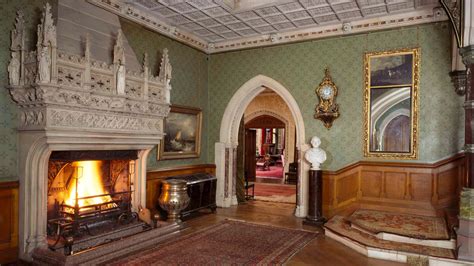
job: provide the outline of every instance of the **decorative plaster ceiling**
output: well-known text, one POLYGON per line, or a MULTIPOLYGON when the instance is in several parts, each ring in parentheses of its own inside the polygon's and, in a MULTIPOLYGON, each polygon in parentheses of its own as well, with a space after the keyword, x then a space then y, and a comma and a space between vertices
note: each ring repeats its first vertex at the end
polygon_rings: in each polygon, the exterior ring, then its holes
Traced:
POLYGON ((437 0, 272 0, 145 0, 88 0, 92 3, 107 9, 122 16, 127 17, 150 28, 184 42, 209 53, 301 40, 356 32, 443 20, 447 19, 437 0))

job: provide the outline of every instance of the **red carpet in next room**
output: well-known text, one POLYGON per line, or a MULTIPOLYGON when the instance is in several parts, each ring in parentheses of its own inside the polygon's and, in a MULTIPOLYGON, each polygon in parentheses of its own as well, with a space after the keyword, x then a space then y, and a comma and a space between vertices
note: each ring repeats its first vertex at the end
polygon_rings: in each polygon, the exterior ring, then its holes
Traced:
POLYGON ((274 165, 269 167, 271 169, 263 171, 261 169, 257 168, 256 172, 256 176, 260 178, 264 178, 281 179, 283 178, 283 167, 274 165))
POLYGON ((255 183, 255 198, 256 200, 276 202, 289 203, 296 203, 296 185, 273 184, 259 183, 255 183))
POLYGON ((218 224, 211 226, 200 231, 179 237, 173 241, 163 243, 154 248, 133 255, 111 263, 111 265, 280 265, 284 263, 316 237, 317 233, 301 230, 262 225, 245 222, 227 220, 218 224))
POLYGON ((443 240, 447 240, 450 238, 444 218, 440 217, 432 217, 404 214, 394 213, 371 210, 365 210, 361 209, 354 212, 348 219, 352 224, 363 229, 375 234, 382 232, 422 239, 443 240))

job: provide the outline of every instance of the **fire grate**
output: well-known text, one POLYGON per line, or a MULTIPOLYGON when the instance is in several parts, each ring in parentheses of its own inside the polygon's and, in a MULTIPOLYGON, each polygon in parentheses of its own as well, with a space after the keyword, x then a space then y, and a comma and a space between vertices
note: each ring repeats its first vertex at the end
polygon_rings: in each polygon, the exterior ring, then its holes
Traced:
POLYGON ((124 192, 110 193, 105 194, 85 197, 76 197, 74 206, 69 205, 64 202, 56 205, 58 216, 55 218, 48 220, 48 236, 55 238, 55 241, 49 245, 51 249, 55 249, 60 242, 59 248, 63 247, 70 252, 75 241, 86 236, 95 236, 95 231, 104 232, 102 227, 106 224, 110 227, 117 227, 133 223, 138 221, 138 213, 132 212, 130 199, 133 191, 128 191, 124 192), (104 198, 105 196, 112 200, 96 204, 79 206, 79 202, 82 200, 98 198, 104 198), (102 228, 102 230, 93 230, 98 228, 102 228))

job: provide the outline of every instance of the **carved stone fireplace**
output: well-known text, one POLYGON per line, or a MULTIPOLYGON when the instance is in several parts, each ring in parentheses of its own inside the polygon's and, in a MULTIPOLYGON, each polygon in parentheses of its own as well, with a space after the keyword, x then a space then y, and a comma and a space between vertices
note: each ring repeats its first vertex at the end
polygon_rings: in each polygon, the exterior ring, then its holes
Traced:
POLYGON ((53 151, 50 157, 48 167, 47 236, 49 249, 62 251, 69 254, 88 249, 107 242, 112 238, 119 238, 152 229, 149 225, 139 221, 137 213, 132 211, 131 198, 133 191, 133 185, 130 178, 135 172, 135 162, 137 158, 137 151, 132 150, 128 151, 53 151), (103 237, 105 232, 108 237, 103 237), (119 235, 115 231, 120 231, 119 235))
MULTIPOLYGON (((50 5, 46 4, 38 31, 37 51, 26 51, 23 15, 19 10, 12 36, 11 59, 9 66, 9 90, 13 100, 18 104, 20 121, 19 129, 20 189, 20 235, 19 239, 20 257, 29 261, 34 248, 48 248, 48 231, 55 229, 54 222, 74 215, 75 206, 88 197, 96 198, 100 196, 108 199, 98 203, 88 203, 85 209, 75 208, 79 216, 93 210, 97 213, 117 211, 119 206, 133 213, 145 205, 146 163, 149 152, 163 137, 163 120, 169 113, 171 67, 166 48, 163 53, 159 75, 155 76, 149 73, 147 58, 145 54, 142 70, 134 72, 126 69, 122 32, 118 30, 111 64, 94 60, 91 56, 89 36, 84 36, 82 55, 70 54, 57 48, 56 28, 53 22, 50 5), (86 180, 87 164, 99 164, 99 173, 109 173, 98 181, 104 186, 92 195, 73 192, 79 177, 86 180), (66 194, 74 194, 72 199, 66 199, 66 194), (122 182, 121 187, 117 187, 113 182, 122 182)), ((68 227, 78 226, 68 218, 68 227)))

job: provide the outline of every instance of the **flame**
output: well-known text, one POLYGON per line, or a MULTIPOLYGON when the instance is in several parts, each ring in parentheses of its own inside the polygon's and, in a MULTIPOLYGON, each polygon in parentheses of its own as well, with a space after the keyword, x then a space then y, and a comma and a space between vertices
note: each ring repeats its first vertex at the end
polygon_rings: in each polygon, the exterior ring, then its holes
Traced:
MULTIPOLYGON (((66 204, 70 206, 75 206, 76 202, 76 180, 78 180, 77 191, 77 198, 101 195, 106 193, 103 186, 100 175, 100 161, 80 161, 72 163, 72 166, 76 168, 75 175, 70 186, 69 194, 65 201, 66 204)), ((86 199, 82 199, 78 200, 79 207, 82 207, 91 205, 104 203, 112 201, 112 199, 108 194, 107 196, 95 197, 86 199)))

